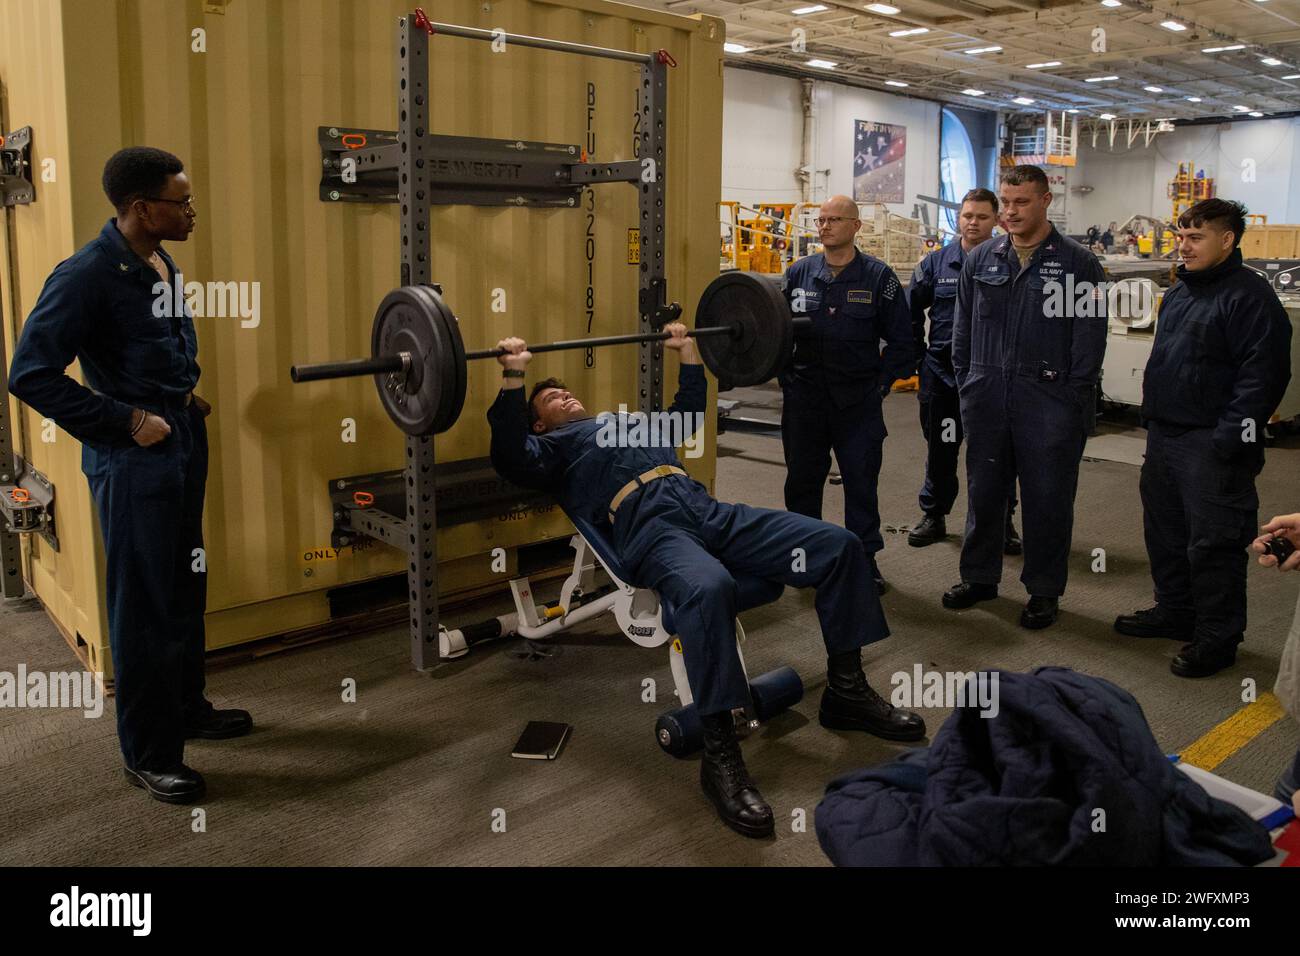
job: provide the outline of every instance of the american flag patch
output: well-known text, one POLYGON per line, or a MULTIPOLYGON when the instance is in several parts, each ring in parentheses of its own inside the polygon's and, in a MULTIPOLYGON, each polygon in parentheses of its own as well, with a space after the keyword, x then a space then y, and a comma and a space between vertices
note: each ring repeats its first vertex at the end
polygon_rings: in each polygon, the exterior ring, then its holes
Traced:
POLYGON ((892 300, 898 292, 900 287, 896 277, 891 274, 882 292, 882 298, 892 300))

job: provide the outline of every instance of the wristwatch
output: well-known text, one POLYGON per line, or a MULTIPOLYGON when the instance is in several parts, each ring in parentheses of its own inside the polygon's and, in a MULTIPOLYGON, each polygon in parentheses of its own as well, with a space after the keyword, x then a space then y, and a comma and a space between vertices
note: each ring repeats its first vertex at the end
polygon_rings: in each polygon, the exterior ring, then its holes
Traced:
POLYGON ((521 369, 510 369, 508 368, 503 370, 503 377, 508 378, 526 378, 526 372, 521 369))

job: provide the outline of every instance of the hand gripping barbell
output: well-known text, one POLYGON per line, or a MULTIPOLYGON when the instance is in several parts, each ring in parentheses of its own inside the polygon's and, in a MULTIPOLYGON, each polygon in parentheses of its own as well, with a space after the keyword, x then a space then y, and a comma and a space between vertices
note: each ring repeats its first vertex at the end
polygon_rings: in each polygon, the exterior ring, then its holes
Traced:
MULTIPOLYGON (((390 417, 407 435, 424 436, 446 432, 458 420, 465 402, 467 361, 499 357, 505 350, 491 348, 465 352, 457 319, 447 306, 438 286, 416 285, 394 289, 381 301, 372 326, 372 358, 293 367, 290 374, 295 383, 374 374, 380 399, 390 417)), ((730 271, 713 280, 703 292, 695 313, 697 327, 687 334, 698 339, 702 360, 724 388, 752 386, 770 380, 791 359, 796 323, 808 324, 808 318, 795 319, 780 288, 780 276, 730 271)), ((662 330, 528 345, 532 353, 580 349, 665 340, 671 336, 662 330)))

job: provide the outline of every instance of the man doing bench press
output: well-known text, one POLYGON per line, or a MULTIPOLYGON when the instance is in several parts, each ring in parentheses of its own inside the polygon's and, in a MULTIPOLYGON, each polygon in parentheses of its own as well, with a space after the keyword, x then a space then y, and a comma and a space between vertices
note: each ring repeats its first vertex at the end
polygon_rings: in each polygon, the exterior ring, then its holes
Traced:
MULTIPOLYGON (((705 730, 700 784, 725 823, 745 836, 771 835, 775 818, 745 768, 731 713, 749 702, 748 683, 737 651, 735 574, 817 589, 816 607, 828 656, 828 682, 820 704, 820 721, 826 728, 864 731, 889 740, 914 741, 926 736, 921 716, 894 708, 871 688, 861 668, 860 649, 890 635, 860 540, 844 528, 798 514, 719 502, 685 473, 672 447, 624 447, 599 439, 606 427, 557 379, 540 380, 525 396, 525 369, 532 356, 522 338, 502 339, 503 388, 487 414, 492 429, 491 456, 496 471, 516 484, 554 494, 567 512, 610 527, 613 545, 637 586, 652 589, 673 609, 691 689, 705 730)), ((706 381, 694 343, 683 324, 672 323, 663 345, 680 353, 679 390, 669 411, 698 421, 706 406, 706 381)))

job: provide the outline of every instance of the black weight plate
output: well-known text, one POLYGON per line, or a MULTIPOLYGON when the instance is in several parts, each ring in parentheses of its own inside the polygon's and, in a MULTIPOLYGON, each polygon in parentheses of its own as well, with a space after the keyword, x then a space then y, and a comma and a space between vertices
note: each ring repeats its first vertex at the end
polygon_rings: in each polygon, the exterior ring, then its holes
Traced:
POLYGON ((702 360, 718 379, 721 388, 753 386, 770 380, 789 362, 793 351, 793 316, 781 289, 781 275, 735 271, 724 273, 710 283, 701 297, 695 316, 695 327, 733 326, 738 330, 736 336, 712 335, 699 337, 697 341, 702 360))
POLYGON ((445 352, 451 356, 451 361, 441 366, 445 374, 454 368, 455 374, 447 376, 447 382, 442 394, 445 399, 439 406, 439 413, 433 427, 433 433, 438 434, 444 433, 454 425, 462 413, 467 393, 467 364, 458 320, 442 297, 438 287, 426 285, 410 287, 429 300, 442 321, 444 332, 445 352))
MULTIPOLYGON (((389 388, 389 373, 376 374, 375 380, 381 403, 395 424, 409 436, 427 436, 449 427, 459 413, 457 402, 457 381, 463 382, 464 368, 463 347, 457 364, 458 334, 453 336, 445 316, 449 312, 435 291, 428 287, 406 286, 391 291, 379 304, 372 328, 372 354, 376 356, 410 352, 413 365, 404 387, 389 388)), ((458 393, 461 405, 464 397, 463 389, 458 393)))

